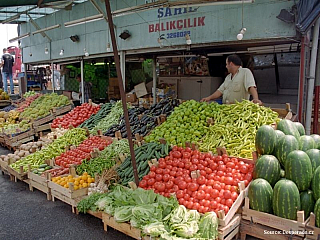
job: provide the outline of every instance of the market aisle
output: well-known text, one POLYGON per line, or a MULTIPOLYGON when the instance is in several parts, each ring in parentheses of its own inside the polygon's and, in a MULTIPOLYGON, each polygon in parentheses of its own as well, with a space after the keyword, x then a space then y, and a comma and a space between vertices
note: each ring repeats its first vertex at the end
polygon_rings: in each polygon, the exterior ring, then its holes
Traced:
MULTIPOLYGON (((60 240, 80 240, 84 239, 97 240, 104 240, 108 239, 117 240, 128 240, 132 239, 110 228, 106 234, 103 229, 103 225, 101 220, 86 214, 77 215, 72 213, 70 206, 60 201, 52 202, 46 200, 46 195, 38 190, 34 190, 34 192, 29 191, 27 183, 21 182, 11 182, 8 175, 0 175, 0 240, 7 240, 11 239, 18 240, 47 240, 51 239, 60 240)), ((0 147, 0 155, 10 153, 0 147)))

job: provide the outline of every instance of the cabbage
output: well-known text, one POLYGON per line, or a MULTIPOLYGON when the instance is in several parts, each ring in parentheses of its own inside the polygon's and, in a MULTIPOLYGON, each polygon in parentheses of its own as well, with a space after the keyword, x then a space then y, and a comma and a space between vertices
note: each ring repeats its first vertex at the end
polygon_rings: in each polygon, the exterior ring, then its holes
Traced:
POLYGON ((122 207, 117 207, 115 210, 114 215, 115 221, 120 222, 126 222, 130 220, 132 216, 132 212, 133 206, 124 206, 122 207))
POLYGON ((190 238, 194 236, 197 233, 199 229, 198 224, 196 221, 190 221, 186 223, 173 224, 171 227, 176 235, 181 237, 190 238))
POLYGON ((161 221, 162 219, 162 212, 161 208, 158 203, 154 203, 152 204, 148 204, 137 206, 135 206, 132 210, 133 219, 130 220, 132 220, 131 225, 135 227, 141 228, 146 225, 154 222, 161 221))
POLYGON ((214 239, 218 238, 218 219, 215 213, 216 212, 206 212, 201 218, 199 224, 199 231, 197 235, 198 237, 203 238, 210 239, 214 239))
POLYGON ((152 190, 145 190, 141 188, 137 188, 136 190, 132 192, 131 196, 137 205, 148 204, 154 203, 157 197, 157 194, 152 190))
POLYGON ((164 234, 168 233, 163 223, 161 222, 155 222, 150 224, 149 224, 145 226, 144 225, 143 232, 146 234, 152 237, 157 237, 163 234, 164 234))

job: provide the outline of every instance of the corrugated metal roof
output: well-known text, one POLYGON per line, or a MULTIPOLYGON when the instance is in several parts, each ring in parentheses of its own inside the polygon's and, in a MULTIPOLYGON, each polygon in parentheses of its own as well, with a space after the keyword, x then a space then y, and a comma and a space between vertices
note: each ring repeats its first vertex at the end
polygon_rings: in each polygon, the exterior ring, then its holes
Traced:
POLYGON ((32 19, 36 19, 47 15, 59 10, 64 9, 71 9, 73 5, 87 1, 88 0, 9 0, 11 1, 5 0, 0 0, 0 23, 13 23, 15 24, 23 22, 29 21, 29 18, 26 13, 28 13, 32 19), (40 7, 37 5, 40 4, 40 7))
POLYGON ((315 21, 319 18, 320 14, 320 0, 312 0, 314 1, 306 0, 300 0, 298 4, 297 5, 298 14, 297 18, 297 22, 296 26, 298 31, 304 34, 311 28, 315 21))

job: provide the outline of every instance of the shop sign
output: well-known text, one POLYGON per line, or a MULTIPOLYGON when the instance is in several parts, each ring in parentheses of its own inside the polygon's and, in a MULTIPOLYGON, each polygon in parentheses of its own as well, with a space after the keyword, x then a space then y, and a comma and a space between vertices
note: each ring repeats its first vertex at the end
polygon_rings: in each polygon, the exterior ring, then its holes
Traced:
POLYGON ((195 28, 205 26, 205 16, 197 17, 186 18, 175 20, 170 20, 166 21, 165 19, 171 17, 179 15, 186 15, 192 12, 197 12, 199 7, 196 8, 192 7, 187 8, 159 8, 157 14, 157 18, 159 19, 159 23, 149 24, 149 33, 156 32, 175 31, 172 33, 167 33, 166 38, 172 38, 183 37, 187 34, 191 35, 190 28, 195 28), (161 22, 161 19, 165 20, 161 22), (185 30, 187 31, 180 31, 185 30))

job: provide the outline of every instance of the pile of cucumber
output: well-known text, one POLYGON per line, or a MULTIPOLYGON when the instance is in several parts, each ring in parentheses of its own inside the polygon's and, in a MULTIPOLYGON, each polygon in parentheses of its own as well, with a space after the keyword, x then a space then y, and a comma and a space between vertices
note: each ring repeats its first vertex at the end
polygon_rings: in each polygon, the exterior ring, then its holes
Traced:
MULTIPOLYGON (((150 172, 150 168, 147 162, 153 159, 158 159, 164 157, 168 155, 170 150, 168 144, 151 143, 147 143, 135 149, 135 152, 137 168, 139 179, 140 180, 146 175, 150 172)), ((128 156, 119 167, 117 170, 118 176, 119 174, 120 180, 122 185, 127 185, 129 182, 134 181, 133 166, 132 168, 131 156, 128 156)))
POLYGON ((103 104, 97 114, 93 115, 88 119, 80 125, 79 124, 79 128, 87 128, 90 130, 91 130, 98 124, 100 120, 104 119, 110 112, 113 106, 112 104, 108 103, 104 104, 103 104))
POLYGON ((35 174, 41 175, 43 173, 47 170, 49 170, 53 168, 53 167, 47 164, 43 164, 41 165, 40 165, 38 169, 33 170, 32 172, 35 174))

